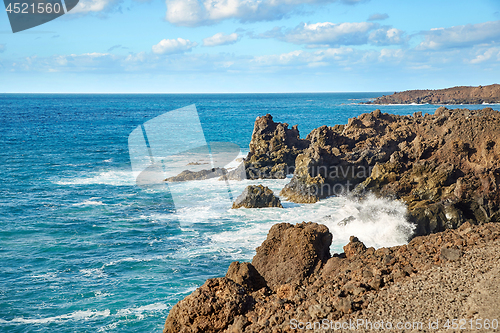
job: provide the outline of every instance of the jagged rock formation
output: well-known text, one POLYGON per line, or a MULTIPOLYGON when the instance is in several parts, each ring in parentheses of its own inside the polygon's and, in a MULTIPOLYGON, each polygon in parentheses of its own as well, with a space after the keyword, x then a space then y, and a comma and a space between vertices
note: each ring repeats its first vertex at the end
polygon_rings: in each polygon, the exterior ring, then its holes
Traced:
POLYGON ((500 103, 500 84, 494 84, 489 86, 469 87, 462 86, 438 90, 412 90, 401 92, 397 92, 392 95, 386 96, 385 95, 364 104, 472 104, 495 103, 500 103))
POLYGON ((279 198, 275 196, 272 190, 262 185, 248 185, 245 189, 241 195, 237 197, 233 203, 232 208, 235 209, 243 207, 246 208, 255 208, 276 207, 283 208, 279 198))
POLYGON ((468 315, 483 318, 500 315, 500 310, 492 304, 485 308, 483 290, 472 287, 468 282, 487 273, 490 280, 481 282, 489 295, 500 295, 500 278, 493 273, 500 271, 497 253, 500 249, 500 224, 487 224, 476 226, 466 223, 457 229, 415 238, 406 245, 380 249, 368 248, 354 236, 344 248, 345 253, 330 257, 326 252, 332 238, 325 226, 312 223, 302 223, 294 226, 284 223, 273 226, 266 240, 258 250, 252 264, 232 263, 225 278, 208 279, 206 283, 173 307, 165 323, 164 333, 193 332, 243 332, 247 333, 268 332, 294 332, 292 319, 306 323, 327 319, 331 321, 344 321, 350 318, 377 318, 386 320, 385 316, 392 318, 428 319, 444 308, 443 319, 448 315, 452 318, 468 304, 475 312, 468 315), (413 297, 403 301, 390 296, 403 292, 412 293, 413 297), (449 281, 450 289, 443 288, 449 281), (420 312, 423 306, 428 312, 420 312), (415 305, 407 307, 411 301, 415 305), (275 273, 284 270, 282 274, 275 273))
MULTIPOLYGON (((308 146, 308 141, 300 139, 298 129, 296 125, 289 129, 287 123, 278 123, 274 122, 271 114, 256 118, 249 149, 250 147, 250 151, 243 164, 246 171, 246 179, 273 178, 271 179, 285 178, 287 174, 292 173, 296 157, 300 151, 308 146)), ((239 177, 232 172, 228 178, 238 179, 239 177)))
POLYGON ((347 125, 331 127, 324 126, 314 130, 307 136, 310 146, 297 156, 295 173, 290 183, 283 188, 280 195, 294 202, 309 203, 333 195, 339 195, 353 190, 360 195, 369 190, 378 195, 400 199, 408 204, 411 220, 417 224, 416 234, 421 235, 457 227, 468 220, 480 222, 500 221, 500 145, 496 144, 496 138, 500 137, 500 113, 489 108, 478 110, 457 109, 451 110, 440 106, 433 115, 402 116, 383 114, 379 110, 350 119, 347 125))
POLYGON ((179 174, 175 176, 165 179, 165 181, 170 182, 180 182, 196 180, 202 180, 214 178, 219 177, 223 177, 227 174, 227 170, 223 168, 213 168, 211 169, 202 170, 195 172, 188 170, 183 171, 179 174))

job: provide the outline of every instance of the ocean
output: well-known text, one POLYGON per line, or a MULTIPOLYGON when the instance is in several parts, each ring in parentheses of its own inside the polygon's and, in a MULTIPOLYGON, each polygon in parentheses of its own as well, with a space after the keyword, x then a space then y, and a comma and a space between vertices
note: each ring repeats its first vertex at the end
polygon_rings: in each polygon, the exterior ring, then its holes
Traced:
MULTIPOLYGON (((256 117, 270 113, 276 121, 297 125, 303 138, 315 127, 347 123, 348 118, 379 108, 384 112, 405 115, 418 111, 433 113, 437 105, 362 105, 357 103, 388 93, 305 93, 301 94, 0 94, 0 161, 1 165, 0 208, 0 332, 160 332, 171 307, 210 278, 224 276, 231 261, 249 261, 274 223, 312 221, 326 224, 334 236, 331 252, 341 252, 351 235, 355 235, 368 246, 390 246, 405 243, 409 228, 403 203, 374 198, 359 202, 343 197, 332 197, 313 204, 298 204, 283 202, 284 209, 275 208, 230 210, 230 201, 217 199, 228 191, 215 179, 185 183, 180 190, 187 199, 179 206, 166 187, 150 189, 137 187, 129 156, 128 137, 133 130, 147 121, 175 109, 195 104, 206 142, 229 142, 239 145, 243 157, 247 152, 256 117)), ((290 179, 231 181, 230 192, 237 196, 248 184, 264 184, 277 193, 290 179)))

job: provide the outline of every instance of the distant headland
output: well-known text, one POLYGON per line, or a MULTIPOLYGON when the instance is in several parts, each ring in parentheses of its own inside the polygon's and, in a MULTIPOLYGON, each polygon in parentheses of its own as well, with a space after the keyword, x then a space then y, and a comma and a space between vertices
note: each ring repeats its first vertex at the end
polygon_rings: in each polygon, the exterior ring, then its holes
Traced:
POLYGON ((367 102, 362 104, 481 104, 500 103, 500 84, 491 84, 493 85, 475 87, 463 86, 459 86, 445 89, 435 90, 411 90, 400 92, 396 92, 391 95, 379 97, 372 101, 367 102))

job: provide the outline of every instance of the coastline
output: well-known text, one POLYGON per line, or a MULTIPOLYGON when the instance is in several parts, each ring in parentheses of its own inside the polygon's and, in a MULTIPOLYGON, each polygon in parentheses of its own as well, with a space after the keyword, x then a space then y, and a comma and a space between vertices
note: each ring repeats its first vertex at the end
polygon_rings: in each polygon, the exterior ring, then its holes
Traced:
MULTIPOLYGON (((379 110, 350 119, 347 125, 323 126, 312 131, 305 139, 301 139, 296 126, 289 128, 287 123, 275 123, 270 115, 257 118, 248 155, 243 165, 250 179, 286 178, 291 180, 280 193, 292 202, 309 203, 331 196, 331 191, 322 196, 317 186, 328 181, 346 182, 355 181, 355 195, 363 199, 370 191, 381 197, 399 199, 408 205, 410 220, 416 228, 408 244, 387 248, 368 248, 353 234, 343 253, 330 255, 331 233, 324 225, 311 222, 294 224, 280 223, 272 226, 266 241, 259 247, 251 263, 232 262, 225 278, 210 279, 192 294, 173 307, 166 321, 164 332, 293 332, 292 319, 306 323, 326 318, 338 321, 364 317, 375 320, 420 317, 426 321, 434 319, 418 312, 420 304, 429 305, 429 313, 436 314, 443 301, 432 303, 425 292, 399 301, 391 296, 399 290, 415 291, 414 285, 418 285, 418 291, 434 290, 442 299, 456 297, 455 305, 445 309, 443 316, 462 315, 470 319, 490 313, 491 307, 482 307, 481 290, 471 289, 464 275, 477 267, 462 258, 473 256, 480 261, 476 252, 486 247, 491 260, 499 248, 500 224, 496 224, 498 215, 496 181, 492 178, 489 192, 483 186, 479 192, 483 197, 475 200, 477 187, 463 187, 460 179, 467 179, 470 185, 485 172, 497 172, 497 145, 488 138, 499 131, 499 112, 488 108, 482 110, 448 109, 441 107, 432 115, 416 113, 412 116, 399 116, 384 114, 379 110), (342 164, 344 168, 371 166, 368 173, 357 180, 345 174, 340 178, 317 173, 310 166, 328 168, 345 162, 352 163, 351 148, 357 160, 356 164, 342 164), (461 266, 466 267, 456 278, 464 282, 461 295, 446 289, 438 290, 439 285, 434 282, 455 274, 453 270, 461 266), (474 302, 477 312, 463 314, 460 310, 463 295, 468 302, 474 302), (488 134, 484 141, 460 141, 476 137, 477 131, 488 134), (357 156, 381 156, 366 165, 357 156), (419 181, 408 187, 406 179, 426 179, 423 183, 419 181), (316 187, 316 198, 307 191, 308 186, 316 187), (425 187, 422 197, 418 198, 412 193, 425 187), (374 309, 388 303, 383 313, 374 309), (365 154, 363 149, 375 149, 373 154, 365 154), (472 203, 472 210, 464 208, 468 201, 472 203), (480 208, 487 200, 489 206, 480 208), (482 154, 479 160, 473 154, 482 154), (400 133, 395 138, 394 129, 400 133)), ((491 286, 497 267, 493 267, 488 279, 478 282, 491 286)), ((491 315, 500 316, 493 308, 491 315)))

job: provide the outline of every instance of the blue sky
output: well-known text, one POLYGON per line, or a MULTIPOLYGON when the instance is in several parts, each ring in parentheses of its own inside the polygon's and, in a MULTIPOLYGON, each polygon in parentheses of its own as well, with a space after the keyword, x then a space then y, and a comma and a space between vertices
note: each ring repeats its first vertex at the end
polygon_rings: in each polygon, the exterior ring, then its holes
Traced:
POLYGON ((409 89, 436 89, 459 85, 485 85, 500 82, 500 0, 453 1, 445 0, 402 1, 384 0, 81 0, 72 12, 45 24, 19 33, 12 34, 6 12, 0 14, 0 92, 156 92, 160 93, 199 92, 334 92, 357 91, 397 91, 409 89))

